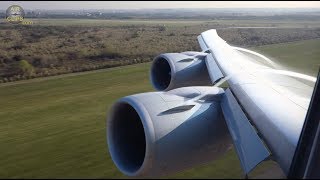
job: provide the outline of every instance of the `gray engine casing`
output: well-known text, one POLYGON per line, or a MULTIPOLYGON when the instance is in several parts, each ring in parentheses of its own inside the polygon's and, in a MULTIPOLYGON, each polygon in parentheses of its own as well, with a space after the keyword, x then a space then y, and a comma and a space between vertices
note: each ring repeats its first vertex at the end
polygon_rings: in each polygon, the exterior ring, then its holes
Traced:
POLYGON ((153 86, 156 90, 162 91, 166 91, 177 88, 181 87, 192 86, 207 86, 212 84, 208 72, 206 65, 204 60, 207 54, 208 53, 199 52, 187 51, 189 52, 175 53, 169 53, 161 54, 154 59, 151 66, 150 77, 151 82, 153 86))
POLYGON ((165 175, 193 167, 196 165, 212 161, 226 152, 232 145, 232 141, 225 122, 223 118, 221 108, 219 103, 220 97, 224 91, 220 87, 184 87, 165 92, 151 92, 132 95, 119 99, 111 108, 107 121, 107 141, 112 160, 121 172, 129 176, 156 176, 165 175), (194 101, 193 98, 203 94, 207 94, 203 98, 194 101))

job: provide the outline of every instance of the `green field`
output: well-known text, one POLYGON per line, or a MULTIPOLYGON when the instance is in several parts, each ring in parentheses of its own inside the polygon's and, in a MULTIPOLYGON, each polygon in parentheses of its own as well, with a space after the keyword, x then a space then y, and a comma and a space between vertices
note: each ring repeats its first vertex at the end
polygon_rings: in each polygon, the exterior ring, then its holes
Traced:
MULTIPOLYGON (((117 178, 124 177, 113 164, 108 153, 106 143, 106 114, 112 103, 117 99, 124 96, 153 90, 149 82, 148 75, 150 63, 146 63, 96 71, 88 73, 80 73, 73 75, 64 75, 55 77, 43 78, 0 84, 0 147, 1 151, 0 158, 0 178, 117 178)), ((271 45, 253 48, 275 59, 282 64, 287 64, 293 68, 300 68, 308 74, 315 75, 320 63, 320 55, 319 50, 320 40, 310 40, 292 43, 271 45)), ((228 155, 210 164, 173 175, 174 178, 242 178, 240 164, 233 150, 228 155)), ((254 172, 259 174, 261 169, 254 172)))
POLYGON ((296 42, 276 44, 272 45, 268 45, 252 48, 250 49, 260 52, 264 54, 269 55, 269 58, 278 63, 284 66, 289 69, 297 72, 302 73, 316 77, 320 66, 320 39, 316 39, 312 40, 307 40, 296 42))

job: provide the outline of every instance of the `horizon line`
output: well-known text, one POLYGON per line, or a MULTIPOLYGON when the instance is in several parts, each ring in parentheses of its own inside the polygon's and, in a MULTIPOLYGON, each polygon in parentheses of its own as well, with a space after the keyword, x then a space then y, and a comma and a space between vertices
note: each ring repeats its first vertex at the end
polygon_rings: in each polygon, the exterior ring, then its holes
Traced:
MULTIPOLYGON (((23 9, 28 10, 48 10, 52 11, 57 10, 130 10, 167 10, 186 9, 190 9, 188 10, 195 9, 319 9, 320 11, 320 7, 268 7, 264 8, 258 7, 229 7, 231 8, 225 7, 219 7, 211 8, 203 7, 185 8, 126 8, 128 9, 122 8, 120 9, 116 8, 102 8, 104 9, 98 8, 92 8, 84 9, 86 8, 68 9, 54 9, 36 8, 31 9, 29 8, 23 8, 22 6, 23 9)), ((0 10, 7 10, 7 8, 1 9, 0 7, 0 10)))

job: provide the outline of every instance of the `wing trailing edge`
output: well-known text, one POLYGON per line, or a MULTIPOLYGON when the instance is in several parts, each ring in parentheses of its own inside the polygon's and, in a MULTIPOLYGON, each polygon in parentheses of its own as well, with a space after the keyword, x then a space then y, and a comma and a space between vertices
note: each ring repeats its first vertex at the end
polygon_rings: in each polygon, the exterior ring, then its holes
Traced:
POLYGON ((235 148, 242 167, 243 171, 247 174, 256 167, 259 163, 263 161, 270 156, 270 153, 260 138, 257 134, 254 128, 250 123, 245 114, 242 110, 240 106, 237 102, 230 89, 227 89, 221 102, 222 111, 227 124, 227 126, 232 137, 235 148))

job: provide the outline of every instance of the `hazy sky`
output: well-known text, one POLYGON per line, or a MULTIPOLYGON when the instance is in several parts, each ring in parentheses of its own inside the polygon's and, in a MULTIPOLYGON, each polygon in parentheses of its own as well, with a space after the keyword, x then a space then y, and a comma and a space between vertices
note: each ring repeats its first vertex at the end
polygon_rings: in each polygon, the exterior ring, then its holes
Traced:
POLYGON ((165 8, 320 8, 320 1, 210 1, 147 1, 85 1, 28 1, 0 1, 0 9, 5 9, 11 5, 15 4, 20 5, 25 9, 131 9, 150 8, 154 9, 165 8))

